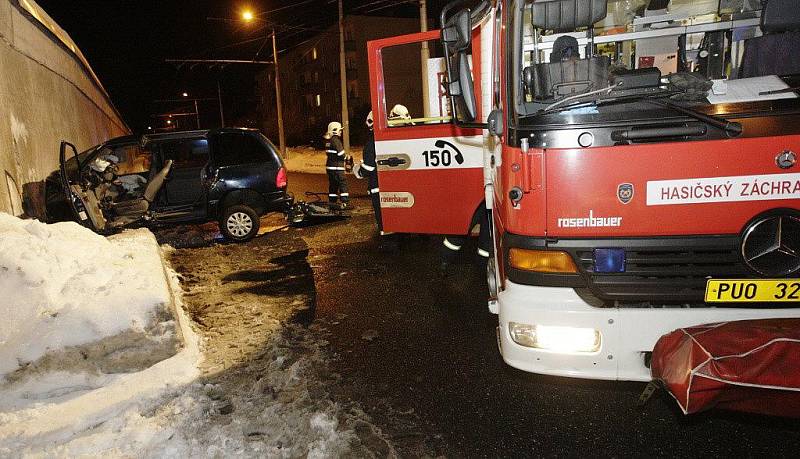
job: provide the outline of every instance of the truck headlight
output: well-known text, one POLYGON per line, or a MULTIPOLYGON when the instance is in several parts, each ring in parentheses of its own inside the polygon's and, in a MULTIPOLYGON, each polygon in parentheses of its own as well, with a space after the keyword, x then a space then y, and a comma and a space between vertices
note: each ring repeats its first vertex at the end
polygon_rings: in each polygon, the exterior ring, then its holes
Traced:
POLYGON ((535 348, 560 353, 594 353, 600 351, 602 339, 600 331, 592 328, 586 328, 558 326, 533 325, 509 322, 509 333, 513 341, 521 346, 535 348))

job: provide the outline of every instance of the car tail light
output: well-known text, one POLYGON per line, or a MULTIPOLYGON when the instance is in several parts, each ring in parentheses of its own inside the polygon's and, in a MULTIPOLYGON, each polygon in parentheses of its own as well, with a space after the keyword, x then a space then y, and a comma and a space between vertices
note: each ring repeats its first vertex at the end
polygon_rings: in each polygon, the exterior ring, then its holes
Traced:
POLYGON ((285 168, 281 167, 278 172, 277 174, 276 181, 276 187, 279 188, 283 188, 287 187, 288 183, 287 177, 287 173, 285 168))

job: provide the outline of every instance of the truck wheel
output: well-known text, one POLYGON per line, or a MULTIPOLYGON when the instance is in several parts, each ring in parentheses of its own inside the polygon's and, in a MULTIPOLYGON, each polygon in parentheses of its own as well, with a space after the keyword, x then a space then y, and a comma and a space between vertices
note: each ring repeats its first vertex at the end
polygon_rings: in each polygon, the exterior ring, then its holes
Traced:
POLYGON ((232 241, 240 242, 249 241, 258 234, 260 222, 258 215, 254 210, 245 205, 235 205, 225 209, 219 222, 221 231, 225 238, 232 241))

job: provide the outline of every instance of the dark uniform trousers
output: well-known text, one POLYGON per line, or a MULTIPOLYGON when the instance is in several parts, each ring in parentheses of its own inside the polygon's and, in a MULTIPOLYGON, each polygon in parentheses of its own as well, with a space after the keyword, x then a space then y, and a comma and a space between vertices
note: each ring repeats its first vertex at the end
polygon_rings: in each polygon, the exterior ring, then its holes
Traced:
POLYGON ((361 166, 361 175, 367 178, 368 184, 368 193, 370 197, 376 221, 377 228, 381 233, 383 230, 380 200, 380 193, 376 160, 376 155, 374 137, 374 133, 370 130, 363 152, 363 160, 361 166))
MULTIPOLYGON (((482 259, 488 259, 491 255, 493 246, 490 228, 489 213, 483 203, 475 215, 470 225, 470 230, 480 224, 477 251, 478 256, 482 259)), ((452 263, 455 259, 468 239, 468 235, 450 235, 443 238, 442 255, 442 259, 443 263, 452 263)))
POLYGON ((326 168, 329 184, 329 202, 336 203, 340 198, 343 203, 349 202, 349 195, 347 182, 345 176, 345 151, 341 139, 337 136, 333 136, 331 139, 327 140, 325 145, 327 157, 326 168))

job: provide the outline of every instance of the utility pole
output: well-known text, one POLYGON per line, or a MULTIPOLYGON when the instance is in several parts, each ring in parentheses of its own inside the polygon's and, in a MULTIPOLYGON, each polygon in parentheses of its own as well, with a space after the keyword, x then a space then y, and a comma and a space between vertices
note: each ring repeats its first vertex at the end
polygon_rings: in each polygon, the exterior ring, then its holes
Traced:
POLYGON ((221 123, 221 127, 225 128, 225 122, 223 106, 222 100, 221 89, 220 81, 218 79, 218 98, 220 114, 221 123))
MULTIPOLYGON (((421 66, 422 92, 424 117, 430 117, 428 78, 428 71, 427 67, 430 54, 427 40, 421 43, 421 66)), ((420 0, 420 31, 424 33, 428 31, 427 16, 427 9, 426 0, 420 0)))
POLYGON ((194 101, 195 110, 196 120, 197 129, 199 130, 201 125, 200 126, 199 109, 198 101, 196 98, 194 101))
POLYGON ((340 62, 341 103, 342 113, 343 141, 346 155, 349 155, 350 147, 349 118, 347 86, 346 60, 345 47, 344 19, 343 10, 343 0, 338 0, 339 22, 340 62))
POLYGON ((283 158, 287 158, 283 120, 282 101, 281 96, 280 75, 278 59, 278 54, 276 42, 276 36, 275 29, 272 29, 272 36, 273 56, 275 75, 275 86, 276 96, 277 114, 279 137, 279 147, 283 158))

